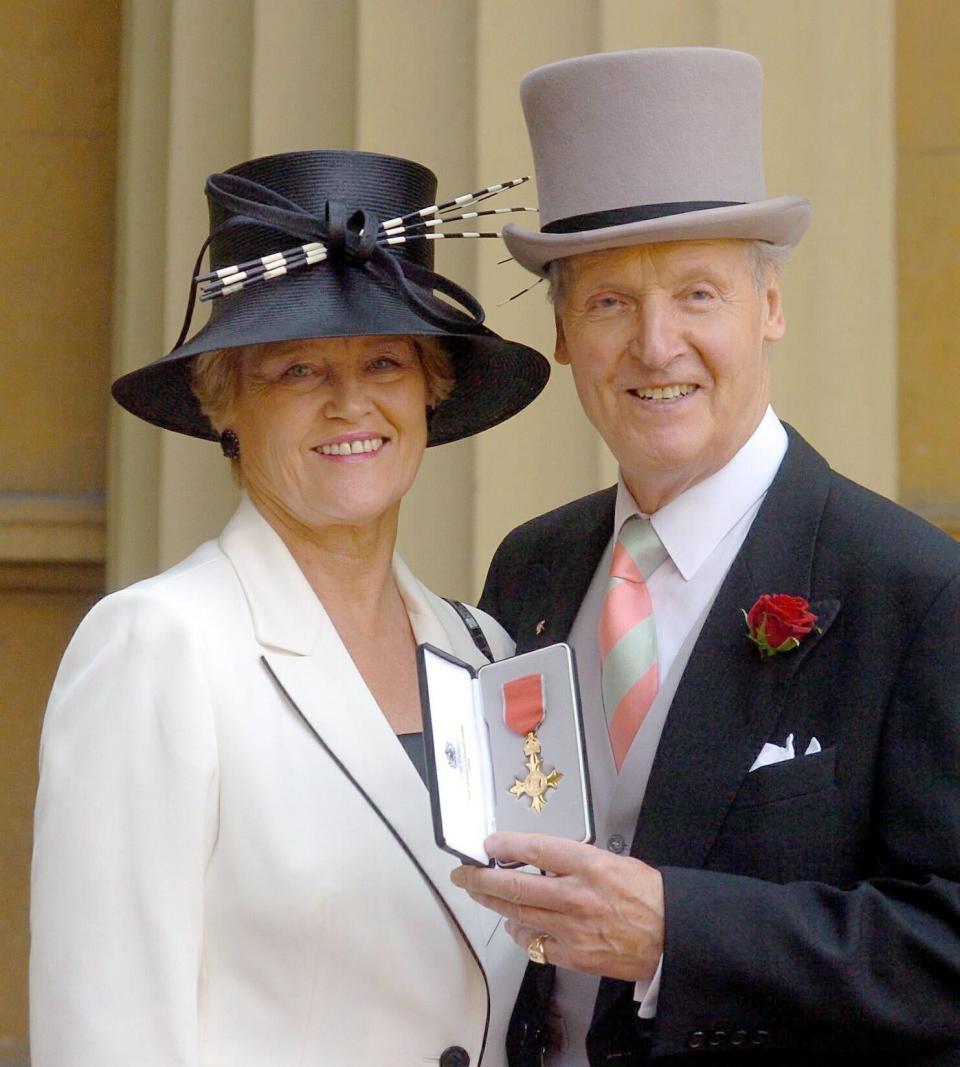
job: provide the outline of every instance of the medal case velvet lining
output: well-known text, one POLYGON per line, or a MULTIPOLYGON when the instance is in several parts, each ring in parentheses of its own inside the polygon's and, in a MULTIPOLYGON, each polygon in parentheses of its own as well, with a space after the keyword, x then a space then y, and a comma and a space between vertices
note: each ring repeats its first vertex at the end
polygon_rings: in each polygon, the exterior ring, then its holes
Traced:
POLYGON ((539 832, 586 842, 593 841, 594 827, 575 662, 572 650, 561 643, 475 668, 429 645, 420 645, 418 657, 427 769, 437 845, 469 862, 489 864, 481 843, 492 830, 539 832), (531 794, 513 788, 530 774, 528 739, 505 722, 504 686, 532 675, 543 675, 544 716, 535 732, 543 775, 556 777, 537 809, 531 794))

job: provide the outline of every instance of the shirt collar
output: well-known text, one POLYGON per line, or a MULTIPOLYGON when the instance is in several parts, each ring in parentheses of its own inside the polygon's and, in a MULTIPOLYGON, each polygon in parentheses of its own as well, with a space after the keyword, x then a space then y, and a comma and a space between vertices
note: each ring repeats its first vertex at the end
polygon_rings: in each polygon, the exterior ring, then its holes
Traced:
MULTIPOLYGON (((676 567, 685 580, 690 580, 735 525, 764 495, 775 477, 787 448, 787 433, 769 405, 753 434, 725 466, 709 477, 690 487, 651 516, 651 523, 676 567)), ((629 516, 636 514, 643 516, 620 474, 618 484, 615 517, 615 534, 629 516)))

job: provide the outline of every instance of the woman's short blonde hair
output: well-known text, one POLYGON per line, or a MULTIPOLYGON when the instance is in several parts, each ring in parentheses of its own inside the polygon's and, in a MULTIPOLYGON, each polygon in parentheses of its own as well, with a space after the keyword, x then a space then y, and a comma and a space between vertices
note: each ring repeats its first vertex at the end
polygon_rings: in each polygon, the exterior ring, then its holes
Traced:
MULTIPOLYGON (((241 393, 243 384, 242 367, 244 353, 264 346, 249 346, 245 348, 232 348, 204 353, 194 358, 191 375, 191 387, 200 404, 202 410, 218 433, 225 429, 241 393)), ((430 336, 409 336, 416 350, 425 376, 429 408, 434 407, 449 396, 455 384, 452 358, 444 348, 440 339, 430 336)))

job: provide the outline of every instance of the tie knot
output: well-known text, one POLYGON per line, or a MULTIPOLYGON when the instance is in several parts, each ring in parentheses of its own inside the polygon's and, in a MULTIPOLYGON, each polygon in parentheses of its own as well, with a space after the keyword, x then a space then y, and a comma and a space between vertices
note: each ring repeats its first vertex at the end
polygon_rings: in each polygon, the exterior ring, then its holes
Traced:
POLYGON ((668 554, 650 520, 634 515, 626 520, 620 530, 615 547, 610 573, 611 577, 631 581, 644 581, 664 562, 668 554))

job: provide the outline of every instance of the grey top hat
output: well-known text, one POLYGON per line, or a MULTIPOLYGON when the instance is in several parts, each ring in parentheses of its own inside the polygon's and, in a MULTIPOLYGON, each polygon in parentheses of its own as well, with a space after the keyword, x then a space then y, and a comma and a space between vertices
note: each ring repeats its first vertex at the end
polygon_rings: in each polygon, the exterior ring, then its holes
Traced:
POLYGON ((542 228, 537 233, 509 224, 503 236, 512 255, 522 266, 542 276, 552 260, 586 252, 643 243, 720 238, 756 239, 791 248, 800 240, 810 221, 810 202, 796 195, 767 199, 763 169, 761 127, 762 71, 757 59, 745 53, 713 48, 664 48, 596 54, 554 63, 531 71, 521 82, 521 99, 532 145, 542 228))

